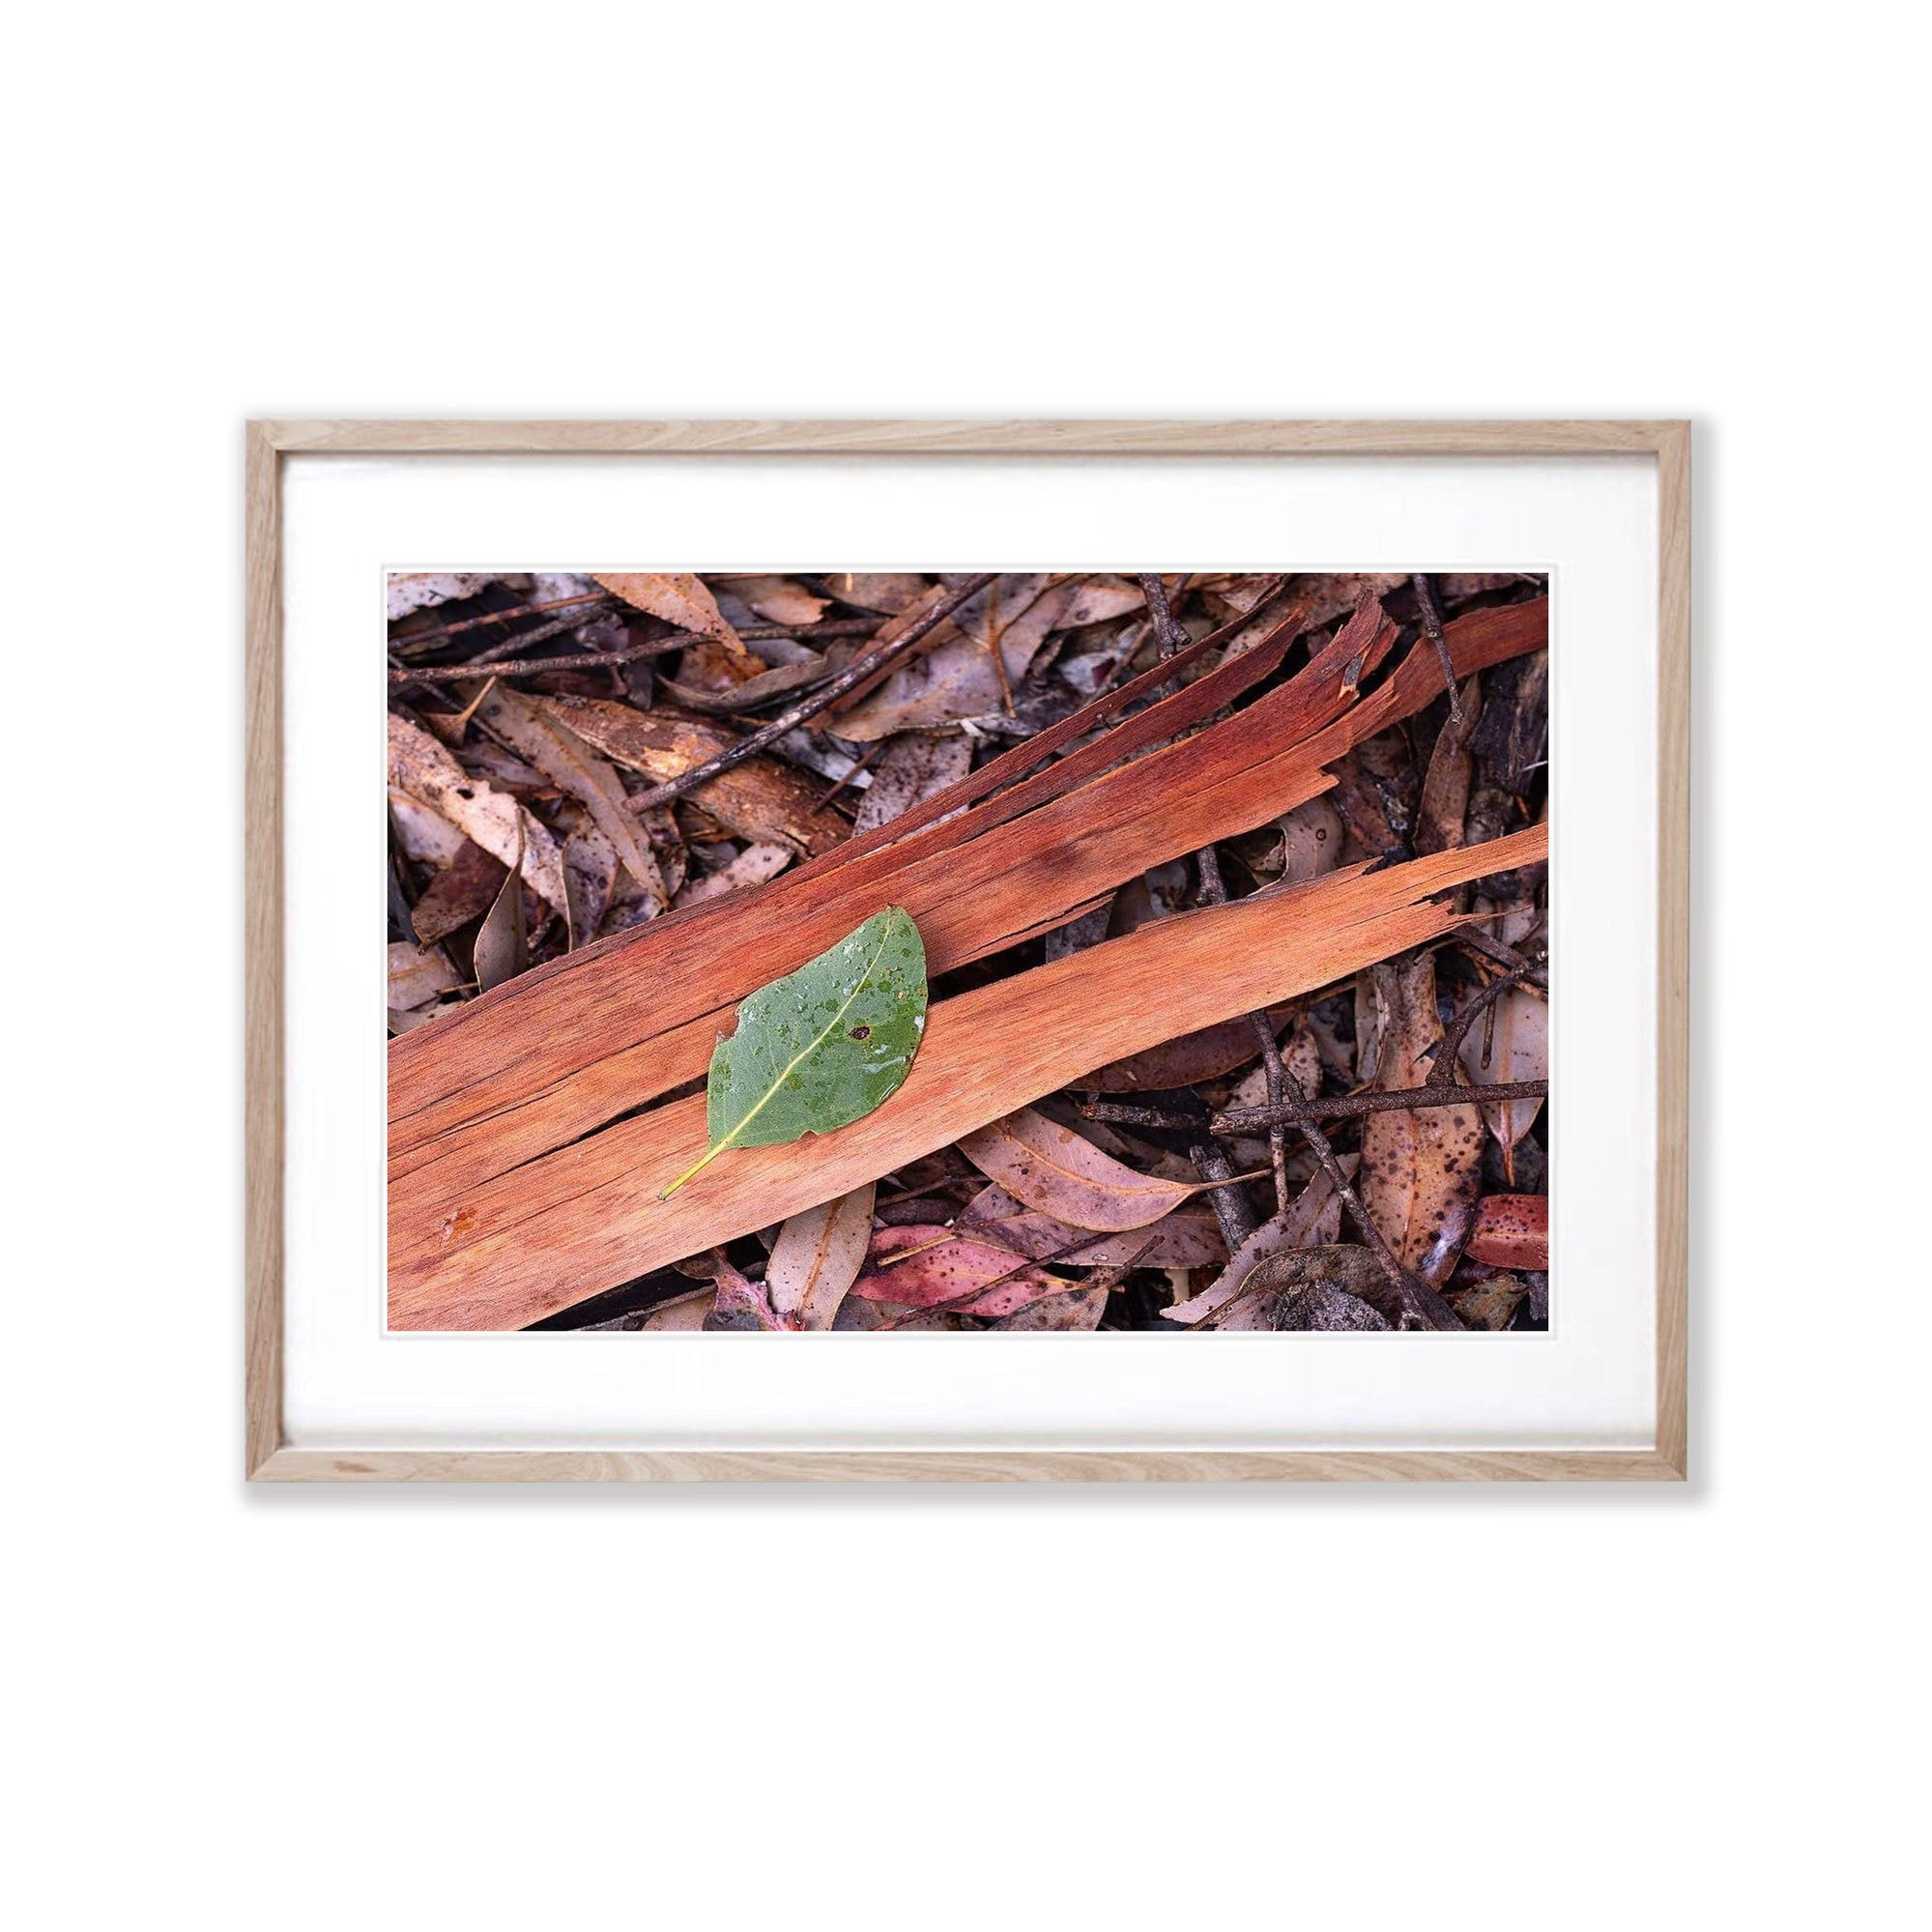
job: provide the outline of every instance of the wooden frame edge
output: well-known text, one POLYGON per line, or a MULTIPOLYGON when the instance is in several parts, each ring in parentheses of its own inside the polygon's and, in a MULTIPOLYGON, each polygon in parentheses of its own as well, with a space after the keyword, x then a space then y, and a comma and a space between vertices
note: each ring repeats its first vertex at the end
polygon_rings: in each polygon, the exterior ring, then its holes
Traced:
POLYGON ((1687 1475, 1689 786, 1691 425, 1686 420, 1244 421, 952 420, 439 421, 287 418, 246 423, 245 499, 245 1477, 257 1482, 925 1481, 1684 1481, 1687 1475), (643 452, 681 454, 1152 455, 1656 456, 1658 466, 1658 983, 1656 1448, 1638 1451, 822 1451, 303 1450, 284 1443, 282 1426, 284 1069, 283 1062, 281 457, 286 453, 535 454, 643 452))
POLYGON ((1162 1450, 869 1451, 865 1450, 664 1451, 499 1449, 437 1451, 388 1449, 365 1451, 282 1448, 254 1470, 255 1479, 273 1483, 312 1483, 781 1482, 937 1482, 1103 1483, 1125 1482, 1678 1482, 1683 1471, 1656 1450, 1435 1452, 1162 1450))
POLYGON ((318 454, 507 454, 607 453, 996 456, 1343 455, 1535 456, 1663 453, 1684 424, 1669 420, 1365 419, 1345 420, 863 419, 500 420, 392 419, 325 420, 291 418, 259 421, 250 425, 277 452, 318 454))
POLYGON ((1691 607, 1691 424, 1679 421, 1664 424, 1658 449, 1658 924, 1657 1451, 1682 1478, 1687 1476, 1689 1004, 1691 607))
POLYGON ((282 1449, 284 1065, 283 1054, 283 851, 281 779, 282 688, 279 454, 270 424, 250 422, 246 428, 245 480, 245 1470, 250 1478, 260 1473, 282 1449))

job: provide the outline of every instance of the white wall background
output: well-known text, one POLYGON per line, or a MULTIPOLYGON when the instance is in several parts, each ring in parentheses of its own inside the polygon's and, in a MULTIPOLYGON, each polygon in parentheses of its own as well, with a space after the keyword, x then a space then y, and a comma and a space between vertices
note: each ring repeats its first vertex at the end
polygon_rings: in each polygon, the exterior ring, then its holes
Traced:
POLYGON ((1923 1157, 1921 951, 1905 944, 1900 901, 1923 894, 1925 654, 1922 208, 1906 190, 1920 115, 1903 10, 1852 3, 1802 18, 1710 6, 1378 8, 609 10, 605 8, 38 9, 14 29, 9 552, 10 1068, 6 1390, 13 1852, 0 1882, 37 1926, 1203 1926, 1890 1925, 1907 1918, 1925 1716, 1922 1609, 1904 1573, 1922 1542, 1925 1239, 1905 1210, 1923 1157), (1696 1482, 1682 1492, 245 1494, 239 1481, 239 422, 246 414, 1692 414, 1699 421, 1696 1482))

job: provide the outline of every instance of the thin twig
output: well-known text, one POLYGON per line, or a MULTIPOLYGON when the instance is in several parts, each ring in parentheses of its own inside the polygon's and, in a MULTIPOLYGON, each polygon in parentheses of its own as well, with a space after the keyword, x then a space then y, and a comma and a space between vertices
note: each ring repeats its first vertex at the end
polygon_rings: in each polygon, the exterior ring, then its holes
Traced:
MULTIPOLYGON (((1210 1202, 1229 1254, 1233 1254, 1259 1226, 1253 1207, 1244 1192, 1224 1186, 1211 1192, 1210 1202)), ((1234 1166, 1226 1151, 1213 1140, 1202 1140, 1190 1147, 1190 1157, 1203 1180, 1227 1181, 1233 1177, 1234 1166)))
POLYGON ((1428 1327, 1452 1332, 1464 1326, 1446 1302, 1420 1276, 1400 1264, 1341 1166, 1328 1139, 1309 1112, 1309 1104, 1294 1081, 1288 1083, 1283 1095, 1291 1119, 1308 1142, 1396 1292, 1406 1308, 1428 1327))
MULTIPOLYGON (((1391 1091, 1377 1090, 1303 1102, 1306 1114, 1318 1120, 1354 1118, 1384 1110, 1408 1110, 1467 1103, 1483 1105, 1547 1097, 1547 1080, 1467 1086, 1441 1084, 1391 1091)), ((1201 1121, 1177 1111, 1095 1098, 1074 1103, 1083 1117, 1109 1124, 1197 1132, 1201 1121)), ((1291 1109, 1268 1107, 1227 1109, 1212 1115, 1208 1124, 1216 1134, 1251 1135, 1278 1119, 1293 1125, 1296 1118, 1291 1109)))
POLYGON ((1160 645, 1163 658, 1171 655, 1191 642, 1189 634, 1173 616, 1164 584, 1158 573, 1143 572, 1138 574, 1160 645))
POLYGON ((1432 1059, 1428 1085, 1440 1088, 1449 1085, 1462 1042, 1474 1021, 1508 990, 1523 981, 1528 975, 1542 969, 1538 963, 1525 960, 1522 965, 1503 974, 1484 987, 1456 1015, 1438 1042, 1427 1050, 1432 1059))
MULTIPOLYGON (((679 651, 700 639, 680 634, 673 637, 619 647, 607 651, 595 651, 550 658, 494 660, 480 655, 461 665, 390 670, 391 684, 436 684, 473 681, 491 677, 502 678, 624 665, 636 660, 679 651)), ((514 642, 521 645, 528 641, 521 637, 514 642)))
MULTIPOLYGON (((1309 1104, 1297 1082, 1284 1077, 1269 1079, 1270 1105, 1283 1110, 1287 1121, 1300 1131, 1356 1223, 1397 1294, 1417 1316, 1432 1329, 1459 1329, 1462 1325, 1445 1301, 1419 1276, 1399 1263, 1343 1171, 1327 1138, 1309 1111, 1309 1104)), ((1270 1127, 1271 1162, 1283 1215, 1287 1205, 1284 1126, 1270 1127)), ((1202 897, 1221 904, 1226 897, 1212 846, 1199 851, 1202 897)), ((1266 1012, 1253 1016, 1271 1046, 1275 1044, 1266 1012)))
POLYGON ((1515 948, 1481 932, 1475 920, 1502 916, 1498 913, 1471 914, 1455 934, 1454 942, 1476 952, 1508 968, 1517 968, 1528 965, 1533 970, 1524 978, 1527 985, 1541 979, 1546 982, 1546 961, 1532 960, 1515 948))
POLYGON ((872 743, 844 775, 835 780, 828 789, 814 801, 814 810, 822 809, 882 752, 889 740, 881 737, 872 743))
POLYGON ((512 621, 523 618, 585 604, 614 601, 614 593, 605 589, 596 591, 513 606, 503 610, 471 617, 444 625, 407 633, 391 638, 391 648, 429 649, 441 644, 448 638, 477 627, 512 621))
MULTIPOLYGON (((637 659, 664 655, 716 640, 700 633, 676 631, 660 637, 605 650, 560 657, 509 657, 508 652, 525 650, 582 625, 579 617, 528 631, 491 647, 460 664, 391 671, 391 683, 463 681, 482 674, 478 667, 487 667, 499 675, 511 676, 625 664, 637 659)), ((817 625, 746 627, 738 632, 740 639, 753 642, 788 638, 798 640, 819 637, 871 636, 884 620, 835 620, 817 625)))
POLYGON ((995 580, 995 573, 980 573, 968 579, 938 601, 898 638, 862 652, 833 678, 754 734, 664 783, 629 797, 628 809, 639 813, 680 797, 766 748, 828 707, 842 695, 906 656, 949 616, 995 580))
POLYGON ((1432 644, 1442 667, 1449 702, 1449 720, 1459 728, 1463 719, 1453 659, 1427 577, 1422 573, 1412 573, 1412 580, 1425 629, 1432 644))
POLYGON ((1006 626, 997 620, 996 600, 990 600, 988 612, 988 649, 1001 696, 1003 711, 1008 718, 1017 716, 1012 687, 1003 653, 1003 633, 1006 626))

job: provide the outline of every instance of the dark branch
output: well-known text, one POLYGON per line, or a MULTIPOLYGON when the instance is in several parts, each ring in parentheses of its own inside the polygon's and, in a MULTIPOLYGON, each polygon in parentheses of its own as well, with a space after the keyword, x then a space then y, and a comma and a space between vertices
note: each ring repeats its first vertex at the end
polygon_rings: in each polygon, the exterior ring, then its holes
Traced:
POLYGON ((641 813, 678 798, 773 744, 832 705, 837 699, 910 653, 947 618, 995 580, 995 573, 979 573, 944 596, 896 639, 864 651, 826 683, 752 735, 665 783, 629 797, 629 809, 641 813))

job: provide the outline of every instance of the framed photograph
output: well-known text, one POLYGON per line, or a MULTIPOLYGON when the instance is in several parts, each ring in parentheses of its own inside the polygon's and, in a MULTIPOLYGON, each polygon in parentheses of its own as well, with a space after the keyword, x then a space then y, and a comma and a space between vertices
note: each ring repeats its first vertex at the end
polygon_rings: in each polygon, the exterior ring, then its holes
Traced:
POLYGON ((1686 1473, 1689 432, 1685 422, 267 422, 247 437, 248 920, 247 1474, 268 1481, 1681 1480, 1686 1473))

